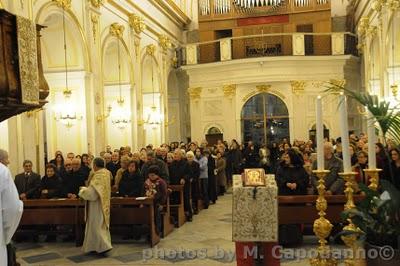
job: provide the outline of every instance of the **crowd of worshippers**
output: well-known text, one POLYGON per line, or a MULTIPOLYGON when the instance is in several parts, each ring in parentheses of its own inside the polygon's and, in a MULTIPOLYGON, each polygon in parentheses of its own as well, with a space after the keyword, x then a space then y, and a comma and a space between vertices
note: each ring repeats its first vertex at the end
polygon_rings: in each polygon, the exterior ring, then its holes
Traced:
MULTIPOLYGON (((123 147, 113 150, 109 146, 99 154, 105 160, 105 166, 111 173, 112 178, 111 183, 113 196, 128 197, 137 197, 146 195, 145 184, 150 166, 154 165, 158 167, 159 175, 167 184, 176 185, 184 185, 184 203, 187 219, 191 221, 193 213, 198 214, 198 199, 202 198, 205 208, 216 202, 218 195, 223 195, 232 180, 232 175, 242 173, 244 168, 264 168, 267 173, 275 174, 280 195, 293 195, 316 194, 317 179, 311 172, 317 168, 315 146, 312 141, 303 141, 295 140, 292 145, 286 138, 279 143, 273 143, 259 146, 250 141, 243 146, 233 139, 230 143, 219 140, 217 144, 210 146, 206 141, 200 142, 163 144, 159 147, 148 146, 137 152, 132 152, 130 147, 123 147)), ((70 152, 64 157, 62 151, 57 151, 54 158, 45 166, 45 174, 42 178, 32 171, 32 162, 27 160, 23 162, 24 172, 16 176, 15 181, 21 199, 50 198, 78 198, 79 187, 84 186, 91 172, 91 163, 93 156, 89 154, 76 155, 70 152)), ((342 147, 340 138, 333 140, 325 140, 324 149, 325 169, 331 171, 325 179, 328 194, 343 194, 344 182, 338 173, 343 172, 342 147)), ((376 143, 376 153, 377 167, 383 170, 379 176, 392 182, 396 187, 400 188, 400 164, 399 147, 389 140, 386 147, 381 143, 376 143)), ((369 181, 363 170, 368 168, 368 137, 362 133, 358 136, 350 134, 350 152, 353 171, 357 173, 355 181, 364 183, 368 185, 369 181)))
MULTIPOLYGON (((100 155, 104 160, 105 167, 111 174, 110 184, 113 197, 129 197, 154 196, 154 180, 148 179, 151 173, 156 173, 160 178, 162 188, 157 189, 157 199, 156 206, 165 204, 167 189, 162 189, 168 185, 184 185, 184 208, 187 221, 192 221, 193 215, 198 213, 198 205, 199 199, 203 200, 203 206, 206 210, 210 204, 215 204, 218 197, 226 192, 226 176, 225 172, 226 164, 222 151, 212 148, 200 148, 194 143, 185 146, 174 143, 170 145, 165 144, 158 148, 154 148, 150 145, 138 152, 131 152, 130 147, 124 147, 112 151, 109 146, 100 155)), ((62 151, 57 151, 54 158, 45 165, 45 175, 41 177, 32 171, 32 163, 29 159, 23 162, 24 172, 15 176, 15 182, 21 200, 43 198, 47 199, 56 198, 67 198, 74 199, 79 197, 79 189, 87 184, 90 179, 93 156, 89 154, 76 155, 72 153, 67 153, 65 159, 62 151)), ((173 205, 179 202, 179 195, 172 194, 170 200, 173 205)))

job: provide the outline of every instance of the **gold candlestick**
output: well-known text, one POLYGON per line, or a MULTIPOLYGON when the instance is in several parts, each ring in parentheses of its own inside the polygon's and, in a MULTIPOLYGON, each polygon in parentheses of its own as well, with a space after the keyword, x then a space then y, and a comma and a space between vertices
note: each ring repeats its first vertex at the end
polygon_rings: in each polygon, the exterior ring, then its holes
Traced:
POLYGON ((370 180, 370 185, 368 187, 372 190, 377 191, 377 189, 379 185, 379 172, 383 171, 381 170, 383 169, 364 169, 365 174, 370 177, 369 182, 370 180))
MULTIPOLYGON (((351 249, 350 257, 345 258, 345 266, 362 266, 366 265, 365 259, 356 257, 356 254, 363 254, 359 251, 363 248, 357 245, 357 234, 347 235, 341 236, 341 238, 347 247, 351 249)), ((356 207, 354 203, 353 195, 355 186, 356 185, 355 181, 355 177, 356 173, 354 172, 338 173, 346 181, 345 186, 346 187, 344 191, 346 196, 347 200, 346 204, 344 206, 344 210, 348 210, 353 209, 356 207)), ((353 224, 351 218, 347 219, 348 223, 343 229, 345 231, 351 231, 357 233, 362 232, 359 228, 353 224)))
POLYGON ((318 187, 317 185, 318 195, 319 195, 316 201, 316 208, 320 217, 314 221, 313 230, 315 234, 319 239, 318 254, 316 258, 310 259, 310 264, 313 266, 336 266, 337 262, 332 256, 329 246, 326 239, 330 234, 333 226, 328 219, 325 218, 327 206, 327 202, 325 198, 325 194, 326 190, 324 177, 331 171, 327 170, 314 170, 313 173, 317 176, 318 180, 318 187))

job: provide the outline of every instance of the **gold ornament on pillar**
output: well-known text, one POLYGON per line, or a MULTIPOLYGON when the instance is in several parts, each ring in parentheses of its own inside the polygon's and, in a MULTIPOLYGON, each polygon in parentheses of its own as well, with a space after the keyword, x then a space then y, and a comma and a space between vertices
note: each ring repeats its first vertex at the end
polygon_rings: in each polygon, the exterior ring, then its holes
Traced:
POLYGON ((400 8, 400 0, 388 0, 387 2, 390 9, 394 11, 400 8))
POLYGON ((124 26, 117 23, 112 23, 110 26, 109 33, 113 36, 118 38, 122 38, 123 36, 124 31, 125 27, 124 26))
POLYGON ((188 91, 189 96, 191 101, 195 101, 196 102, 200 99, 202 90, 202 87, 196 87, 192 88, 189 88, 188 91))
POLYGON ((270 91, 271 89, 271 85, 257 85, 256 88, 259 93, 266 93, 270 91))
POLYGON ((97 30, 98 20, 99 16, 96 14, 91 14, 91 18, 92 26, 93 35, 94 43, 96 43, 97 30))
POLYGON ((369 18, 368 16, 365 16, 361 17, 361 18, 359 22, 358 28, 358 32, 360 36, 366 33, 367 28, 368 30, 369 24, 369 18))
POLYGON ((165 53, 170 47, 171 49, 172 45, 172 44, 169 38, 165 35, 159 35, 159 44, 165 53))
POLYGON ((223 85, 223 86, 222 90, 223 88, 224 97, 230 99, 232 99, 236 94, 236 84, 230 84, 228 85, 223 85))
POLYGON ((139 16, 133 13, 129 15, 129 24, 131 28, 133 28, 136 34, 140 34, 142 32, 146 29, 146 26, 143 19, 139 16))
POLYGON ((155 55, 156 47, 154 44, 149 44, 151 45, 147 45, 146 48, 146 53, 151 56, 154 56, 155 55))
POLYGON ((307 84, 305 81, 291 81, 292 93, 296 95, 297 96, 298 96, 303 93, 304 93, 305 89, 305 88, 307 84))
POLYGON ((103 6, 103 0, 90 0, 91 4, 94 8, 99 8, 102 4, 103 6))
POLYGON ((54 1, 57 5, 58 6, 64 9, 70 9, 71 7, 71 0, 53 0, 53 3, 54 1))

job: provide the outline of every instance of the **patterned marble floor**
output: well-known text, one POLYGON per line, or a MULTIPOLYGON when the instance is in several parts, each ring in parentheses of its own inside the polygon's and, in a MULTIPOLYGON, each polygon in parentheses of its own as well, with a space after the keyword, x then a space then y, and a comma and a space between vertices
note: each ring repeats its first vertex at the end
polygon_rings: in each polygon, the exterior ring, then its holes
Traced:
MULTIPOLYGON (((112 240, 114 248, 110 257, 105 258, 94 255, 85 255, 79 247, 75 247, 74 243, 70 242, 65 243, 61 242, 51 243, 41 242, 37 243, 27 242, 17 244, 17 253, 18 261, 23 265, 49 266, 76 265, 169 265, 173 264, 184 265, 205 265, 209 266, 216 265, 236 265, 234 255, 234 244, 231 240, 231 215, 232 209, 231 202, 232 198, 229 193, 223 197, 220 197, 216 205, 211 205, 209 209, 201 211, 198 215, 194 216, 193 222, 184 224, 181 228, 175 230, 161 241, 155 248, 149 249, 148 245, 144 241, 125 241, 117 239, 112 240)), ((308 265, 307 260, 300 260, 295 257, 282 260, 281 265, 296 266, 308 265)), ((315 239, 311 239, 311 243, 302 246, 307 249, 314 247, 315 239)))

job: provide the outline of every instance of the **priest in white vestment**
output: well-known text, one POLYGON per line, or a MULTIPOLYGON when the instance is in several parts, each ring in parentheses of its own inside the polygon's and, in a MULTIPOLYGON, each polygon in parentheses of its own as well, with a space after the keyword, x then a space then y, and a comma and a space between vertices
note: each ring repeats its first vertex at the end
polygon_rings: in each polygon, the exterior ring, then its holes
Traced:
POLYGON ((19 195, 15 186, 14 181, 10 172, 7 166, 9 162, 8 159, 8 153, 5 151, 0 149, 0 208, 1 212, 0 217, 0 265, 8 265, 7 258, 7 251, 6 246, 10 243, 11 239, 15 232, 19 224, 22 215, 23 209, 23 203, 19 199, 19 195))
POLYGON ((86 206, 86 222, 85 237, 83 245, 83 252, 89 252, 106 253, 112 249, 111 241, 111 237, 109 229, 110 221, 110 204, 111 190, 110 177, 111 173, 105 168, 105 161, 101 158, 95 158, 93 161, 93 171, 88 181, 88 187, 81 187, 80 189, 79 196, 83 199, 87 201, 86 206))

